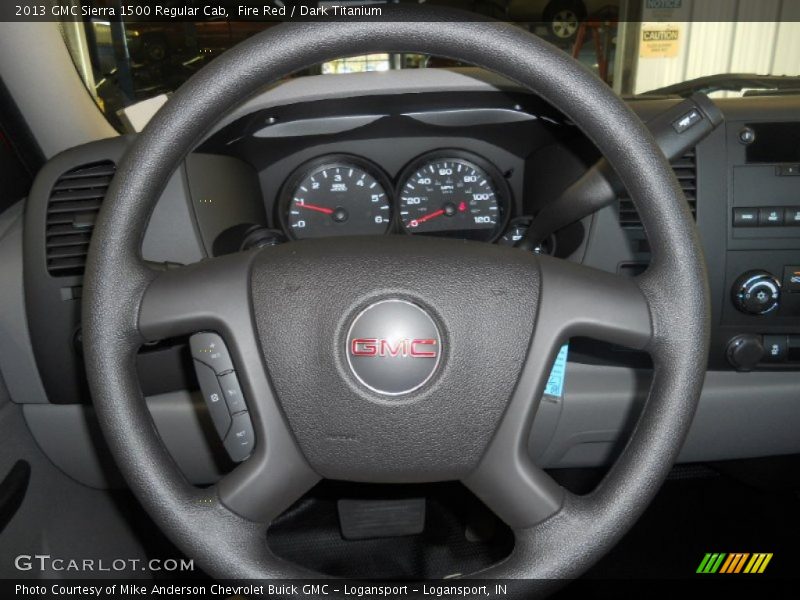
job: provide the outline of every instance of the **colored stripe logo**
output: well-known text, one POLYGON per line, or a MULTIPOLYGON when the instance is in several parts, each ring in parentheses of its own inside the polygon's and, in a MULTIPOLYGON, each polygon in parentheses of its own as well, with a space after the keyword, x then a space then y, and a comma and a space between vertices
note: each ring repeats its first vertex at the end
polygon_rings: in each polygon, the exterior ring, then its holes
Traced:
POLYGON ((773 553, 706 553, 695 573, 702 574, 737 574, 741 573, 748 574, 762 574, 773 557, 773 553))

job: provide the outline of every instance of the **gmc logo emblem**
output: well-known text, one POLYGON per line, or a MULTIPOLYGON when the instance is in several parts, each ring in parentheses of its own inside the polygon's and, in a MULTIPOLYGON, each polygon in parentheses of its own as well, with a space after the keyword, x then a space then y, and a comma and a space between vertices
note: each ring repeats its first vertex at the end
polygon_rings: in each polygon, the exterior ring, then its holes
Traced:
POLYGON ((387 339, 369 338, 356 338, 351 341, 350 348, 351 355, 363 357, 396 357, 427 358, 436 358, 438 354, 436 339, 401 339, 393 342, 387 339))
POLYGON ((421 306, 402 299, 385 299, 377 302, 363 309, 354 319, 341 346, 351 372, 360 383, 372 391, 385 396, 399 396, 410 393, 422 387, 434 376, 445 353, 446 347, 435 321, 421 306))

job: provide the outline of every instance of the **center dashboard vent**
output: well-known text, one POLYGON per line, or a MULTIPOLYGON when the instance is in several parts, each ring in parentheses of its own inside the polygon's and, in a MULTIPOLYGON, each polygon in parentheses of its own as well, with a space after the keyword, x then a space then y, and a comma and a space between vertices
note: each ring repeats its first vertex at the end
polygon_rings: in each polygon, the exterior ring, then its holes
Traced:
POLYGON ((115 171, 115 163, 108 161, 85 165, 68 171, 57 180, 51 192, 48 204, 46 226, 46 256, 48 273, 57 277, 81 275, 84 271, 91 235, 96 217, 115 171))
MULTIPOLYGON (((696 154, 693 148, 682 156, 674 160, 670 163, 686 198, 693 216, 696 221, 697 205, 697 171, 696 154)), ((621 197, 619 204, 619 221, 621 226, 626 229, 642 229, 642 223, 638 213, 631 199, 627 197, 621 197)))

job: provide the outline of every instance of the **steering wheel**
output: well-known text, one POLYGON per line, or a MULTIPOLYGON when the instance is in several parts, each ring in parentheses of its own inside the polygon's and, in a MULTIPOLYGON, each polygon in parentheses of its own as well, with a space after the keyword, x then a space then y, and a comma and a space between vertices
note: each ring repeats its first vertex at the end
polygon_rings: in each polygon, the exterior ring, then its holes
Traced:
POLYGON ((214 577, 230 579, 307 577, 315 575, 272 554, 265 543, 268 524, 321 478, 368 482, 418 482, 460 480, 514 530, 515 546, 508 559, 476 576, 527 578, 535 590, 546 591, 556 579, 577 577, 610 549, 636 520, 665 479, 691 423, 704 376, 708 343, 708 288, 703 259, 690 212, 671 169, 644 125, 612 91, 579 63, 542 40, 511 25, 494 22, 430 22, 282 24, 248 40, 213 61, 177 91, 133 143, 118 169, 96 223, 86 273, 83 316, 88 376, 99 422, 122 474, 149 514, 175 544, 214 577), (648 271, 632 280, 562 260, 483 243, 408 236, 313 239, 209 260, 173 270, 155 271, 141 257, 142 238, 151 213, 172 172, 219 119, 266 84, 298 70, 340 56, 388 51, 439 55, 478 65, 515 81, 555 105, 589 137, 612 164, 636 204, 653 248, 648 271), (557 350, 571 336, 589 337, 649 352, 655 365, 652 386, 638 424, 617 461, 594 492, 581 497, 565 490, 531 460, 526 450, 532 422, 557 350), (227 343, 246 398, 255 433, 253 454, 211 488, 199 489, 188 483, 162 444, 147 409, 136 374, 135 356, 142 343, 200 331, 216 331, 227 343), (407 332, 402 352, 389 340, 389 325, 407 332))

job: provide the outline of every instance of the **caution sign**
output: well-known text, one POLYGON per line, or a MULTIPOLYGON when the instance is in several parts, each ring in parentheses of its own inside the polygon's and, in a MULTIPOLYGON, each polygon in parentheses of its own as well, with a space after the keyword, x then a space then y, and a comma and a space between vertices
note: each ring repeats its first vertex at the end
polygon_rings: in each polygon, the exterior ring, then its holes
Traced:
POLYGON ((641 32, 640 55, 641 58, 672 58, 678 55, 680 39, 680 26, 673 24, 643 24, 641 32))

